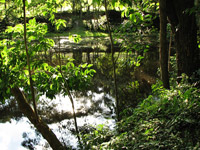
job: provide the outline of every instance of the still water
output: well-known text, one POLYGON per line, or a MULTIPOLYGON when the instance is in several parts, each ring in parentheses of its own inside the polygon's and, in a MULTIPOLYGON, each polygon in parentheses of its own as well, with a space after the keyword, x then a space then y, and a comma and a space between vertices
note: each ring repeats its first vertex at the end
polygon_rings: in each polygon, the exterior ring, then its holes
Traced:
MULTIPOLYGON (((74 98, 75 106, 77 113, 81 112, 83 115, 85 111, 85 115, 77 117, 78 126, 81 127, 90 125, 94 127, 95 125, 102 124, 107 124, 112 130, 115 125, 113 106, 107 106, 104 101, 105 97, 111 101, 114 101, 112 97, 106 94, 102 93, 97 93, 89 91, 87 93, 88 97, 84 97, 74 98), (93 111, 87 111, 92 109, 93 107, 93 111), (95 105, 97 109, 94 108, 95 105)), ((28 120, 27 118, 23 117, 18 121, 12 119, 8 122, 4 123, 0 123, 0 144, 1 150, 23 150, 27 149, 22 146, 22 143, 25 139, 26 141, 32 139, 32 144, 33 148, 38 150, 43 149, 51 149, 43 138, 35 132, 34 128, 28 120)), ((49 127, 53 130, 57 137, 67 145, 71 145, 73 148, 77 148, 77 141, 76 137, 72 133, 74 129, 74 123, 73 119, 63 119, 62 121, 49 124, 49 127)), ((49 107, 53 106, 53 109, 50 110, 59 114, 63 114, 67 112, 69 115, 72 111, 71 103, 68 97, 64 97, 63 95, 57 95, 55 99, 51 100, 43 96, 39 97, 41 102, 45 100, 46 106, 44 107, 49 107)), ((40 104, 38 107, 40 108, 40 104)))
MULTIPOLYGON (((63 54, 72 55, 73 58, 82 62, 95 63, 99 65, 96 69, 98 70, 94 79, 92 88, 84 94, 76 93, 72 91, 77 117, 78 128, 85 131, 90 126, 94 126, 100 124, 107 124, 111 130, 115 127, 114 98, 110 95, 113 95, 113 85, 111 71, 112 73, 112 68, 110 64, 109 56, 96 61, 92 61, 102 56, 96 51, 92 51, 87 47, 83 49, 85 50, 77 54, 67 51, 76 45, 71 44, 70 48, 67 47, 65 42, 69 43, 68 39, 62 37, 61 42, 61 50, 63 54)), ((51 100, 43 96, 39 97, 40 102, 38 106, 40 116, 47 122, 49 126, 54 132, 61 142, 71 146, 75 149, 77 149, 77 139, 73 134, 75 131, 74 123, 72 115, 72 107, 69 98, 60 94, 61 95, 56 95, 55 99, 51 100)), ((119 65, 118 72, 118 81, 121 97, 120 95, 122 105, 131 106, 133 102, 137 102, 137 96, 138 92, 142 92, 144 94, 149 89, 149 85, 153 83, 156 65, 156 61, 154 61, 152 55, 149 55, 150 61, 147 59, 146 62, 139 70, 129 65, 127 52, 120 61, 123 63, 119 65), (137 80, 140 84, 140 89, 132 83, 137 80), (147 70, 144 66, 149 66, 149 62, 153 67, 147 67, 147 70), (147 72, 154 72, 154 75, 147 74, 147 72)), ((8 122, 0 123, 0 150, 23 150, 27 149, 46 150, 51 150, 47 143, 35 129, 25 116, 17 120, 12 119, 8 122), (28 148, 23 147, 22 143, 28 147, 28 148)), ((99 51, 108 51, 107 39, 102 43, 98 44, 90 43, 97 46, 98 46, 99 51)), ((54 57, 50 53, 50 62, 54 57)), ((81 42, 78 46, 82 47, 81 42)), ((98 42, 103 40, 100 38, 98 42)), ((87 42, 87 45, 91 46, 87 42)), ((97 50, 97 47, 93 48, 97 50)), ((72 49, 77 51, 78 49, 72 49)), ((56 53, 56 48, 54 52, 56 53)))
MULTIPOLYGON (((85 95, 78 96, 74 92, 73 97, 75 106, 75 110, 77 114, 77 122, 79 128, 85 130, 84 127, 87 129, 87 127, 92 126, 94 127, 99 124, 107 124, 112 130, 115 125, 115 120, 113 119, 115 116, 113 105, 114 107, 114 99, 110 95, 105 93, 100 87, 97 91, 102 91, 97 93, 92 91, 88 91, 85 95)), ((68 97, 61 95, 56 95, 55 99, 51 100, 44 96, 39 97, 39 101, 38 108, 40 116, 47 122, 49 126, 54 132, 61 142, 71 146, 75 149, 77 148, 77 138, 73 135, 75 127, 74 126, 74 121, 72 115, 72 108, 71 103, 68 97)), ((37 149, 37 150, 44 149, 51 149, 43 137, 37 132, 33 126, 26 117, 22 116, 16 120, 14 119, 7 119, 10 121, 0 123, 0 150, 14 150, 37 149), (26 148, 22 146, 22 145, 26 145, 26 148)), ((68 53, 68 55, 72 54, 70 50, 77 51, 86 51, 90 53, 95 49, 99 51, 102 50, 106 51, 108 40, 108 38, 104 38, 100 37, 95 40, 86 38, 82 40, 77 44, 76 44, 65 37, 60 37, 60 47, 63 54, 68 53)), ((59 45, 58 42, 54 39, 56 42, 55 47, 52 52, 56 54, 56 49, 59 45)), ((79 59, 78 57, 74 59, 79 59)), ((97 89, 97 87, 94 88, 97 89)))

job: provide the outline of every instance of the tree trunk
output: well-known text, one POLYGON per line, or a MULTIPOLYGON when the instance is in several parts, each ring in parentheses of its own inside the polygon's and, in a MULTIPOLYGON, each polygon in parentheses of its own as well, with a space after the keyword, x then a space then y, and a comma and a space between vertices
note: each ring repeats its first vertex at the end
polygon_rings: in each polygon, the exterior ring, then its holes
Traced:
POLYGON ((106 15, 107 27, 109 34, 111 46, 111 53, 112 61, 113 69, 114 83, 115 97, 116 107, 117 121, 121 120, 120 119, 119 105, 118 90, 117 80, 116 73, 116 62, 114 58, 114 52, 115 54, 114 48, 114 44, 112 34, 110 27, 110 23, 108 17, 107 2, 107 0, 104 0, 105 12, 106 15))
POLYGON ((161 77, 163 84, 164 88, 170 89, 169 85, 169 81, 168 64, 168 57, 167 40, 167 23, 166 6, 166 0, 159 0, 160 8, 160 65, 161 73, 161 77))
POLYGON ((22 112, 36 128, 48 142, 52 148, 54 150, 66 150, 66 149, 57 138, 55 134, 52 131, 47 125, 48 124, 44 123, 41 119, 38 120, 36 115, 32 108, 30 106, 27 102, 27 101, 24 95, 20 90, 20 89, 16 87, 11 89, 12 94, 14 95, 16 99, 20 109, 22 112))
POLYGON ((196 22, 195 13, 190 14, 189 9, 194 7, 194 0, 167 0, 167 14, 170 22, 172 26, 173 32, 175 36, 176 49, 177 61, 178 72, 178 76, 181 76, 182 72, 189 76, 191 76, 193 72, 199 69, 200 67, 199 50, 197 46, 197 27, 196 22))

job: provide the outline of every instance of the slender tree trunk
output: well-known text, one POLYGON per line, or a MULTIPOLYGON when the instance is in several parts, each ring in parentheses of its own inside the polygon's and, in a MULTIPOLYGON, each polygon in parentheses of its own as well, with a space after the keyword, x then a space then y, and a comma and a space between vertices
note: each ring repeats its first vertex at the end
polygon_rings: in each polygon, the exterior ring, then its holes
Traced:
POLYGON ((33 82, 31 74, 30 61, 30 57, 28 52, 28 48, 26 34, 27 34, 26 31, 26 11, 25 0, 23 0, 23 5, 24 21, 24 42, 26 51, 27 61, 28 68, 29 74, 30 87, 31 91, 33 105, 36 116, 36 118, 37 118, 39 119, 37 111, 35 96, 35 90, 34 92, 33 82))
POLYGON ((114 58, 114 45, 111 31, 110 26, 110 24, 108 18, 107 2, 108 1, 104 0, 105 8, 106 17, 107 21, 107 27, 109 34, 111 45, 111 51, 112 61, 113 69, 114 83, 115 95, 116 109, 117 119, 119 122, 119 106, 118 91, 117 86, 116 71, 116 64, 114 58))
POLYGON ((79 134, 78 126, 77 123, 77 119, 75 110, 74 101, 71 94, 68 83, 67 82, 63 74, 62 69, 61 55, 60 46, 60 36, 58 36, 59 48, 59 60, 60 72, 64 81, 66 87, 64 87, 65 92, 67 92, 67 93, 72 105, 73 115, 75 128, 78 140, 79 143, 82 148, 81 140, 79 134))
POLYGON ((170 32, 170 37, 169 42, 169 46, 168 59, 168 73, 171 69, 170 60, 171 53, 172 45, 173 34, 171 30, 170 32))
POLYGON ((76 14, 75 1, 76 0, 72 0, 72 13, 75 14, 76 14))
POLYGON ((30 61, 30 57, 29 57, 27 41, 26 34, 26 11, 25 0, 23 0, 23 4, 24 22, 24 40, 26 52, 29 75, 30 86, 32 98, 33 103, 34 111, 33 110, 27 102, 27 101, 24 95, 20 90, 20 89, 16 87, 11 89, 12 94, 14 95, 18 103, 19 107, 22 112, 36 128, 48 142, 53 149, 56 150, 62 150, 66 149, 57 138, 50 128, 39 118, 37 111, 35 97, 33 85, 33 82, 31 74, 30 61))
POLYGON ((166 6, 166 0, 159 0, 160 8, 160 62, 161 76, 161 80, 162 78, 164 88, 170 89, 169 85, 169 81, 168 64, 168 57, 167 40, 167 23, 166 6))
POLYGON ((66 150, 66 149, 57 138, 55 134, 52 131, 47 125, 47 124, 42 121, 42 120, 37 118, 35 113, 28 103, 24 95, 20 90, 19 88, 15 87, 16 88, 11 88, 11 91, 12 93, 15 97, 19 107, 22 112, 36 128, 42 135, 47 141, 49 143, 53 150, 66 150))

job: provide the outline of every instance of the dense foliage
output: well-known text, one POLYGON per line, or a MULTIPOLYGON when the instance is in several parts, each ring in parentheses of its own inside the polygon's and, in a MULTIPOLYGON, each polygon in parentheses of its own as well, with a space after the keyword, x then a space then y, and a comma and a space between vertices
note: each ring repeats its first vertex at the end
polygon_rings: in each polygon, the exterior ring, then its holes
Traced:
MULTIPOLYGON (((84 64, 76 67, 70 59, 65 65, 59 66, 51 66, 42 59, 39 59, 38 56, 39 52, 44 52, 48 50, 54 46, 54 40, 44 37, 47 32, 47 28, 46 24, 38 24, 35 19, 31 19, 27 25, 28 41, 30 43, 29 48, 31 50, 29 54, 31 57, 31 64, 32 76, 34 83, 35 88, 42 94, 46 94, 51 100, 55 95, 56 93, 60 93, 65 85, 63 79, 67 81, 71 89, 78 90, 87 86, 87 82, 95 71, 90 69, 89 68, 93 65, 84 64), (64 77, 60 74, 63 74, 65 79, 62 78, 64 77), (61 68, 62 73, 60 71, 61 68)), ((30 93, 29 90, 28 69, 27 71, 26 55, 24 50, 23 31, 23 24, 19 24, 13 27, 9 26, 6 32, 8 33, 12 33, 13 40, 5 40, 1 41, 1 83, 1 100, 4 100, 10 96, 10 92, 9 89, 13 87, 18 86, 24 89, 26 93, 30 93)), ((57 25, 60 26, 60 24, 57 25)))
POLYGON ((199 136, 200 131, 198 127, 200 123, 199 121, 200 101, 200 93, 199 89, 188 83, 187 78, 186 80, 185 76, 181 83, 176 85, 170 90, 163 89, 162 84, 158 83, 152 86, 153 94, 148 96, 146 99, 135 108, 131 108, 127 109, 122 112, 123 118, 117 125, 116 129, 113 131, 108 128, 110 127, 103 126, 99 126, 93 131, 89 134, 84 135, 83 138, 86 144, 86 149, 136 149, 147 149, 145 150, 154 149, 198 149, 200 145, 199 140, 199 136))

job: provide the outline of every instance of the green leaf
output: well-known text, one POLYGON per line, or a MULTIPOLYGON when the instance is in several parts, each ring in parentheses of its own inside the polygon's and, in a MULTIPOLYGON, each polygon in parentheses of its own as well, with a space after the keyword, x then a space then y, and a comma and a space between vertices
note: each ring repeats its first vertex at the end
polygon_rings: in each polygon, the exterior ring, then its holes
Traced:
POLYGON ((17 24, 13 29, 13 30, 16 34, 17 31, 17 33, 21 33, 24 29, 24 28, 23 24, 17 24))
POLYGON ((129 9, 126 9, 125 12, 125 16, 128 17, 129 15, 129 9))
POLYGON ((17 5, 20 6, 22 5, 22 0, 17 0, 17 5))
POLYGON ((122 19, 125 15, 125 11, 122 11, 121 15, 122 19))
POLYGON ((87 67, 89 68, 93 66, 93 64, 89 64, 87 67))
POLYGON ((5 0, 0 0, 0 3, 5 3, 5 0))
POLYGON ((50 87, 51 91, 53 88, 53 84, 51 84, 50 87))
POLYGON ((79 70, 76 70, 75 72, 75 76, 78 76, 79 70))
POLYGON ((45 15, 48 14, 48 13, 49 12, 46 11, 42 12, 43 16, 47 16, 45 15))
POLYGON ((34 17, 33 19, 29 20, 29 24, 33 26, 34 25, 36 25, 36 19, 34 17))
POLYGON ((48 69, 48 64, 47 63, 43 63, 42 65, 44 70, 47 71, 48 69))
POLYGON ((5 31, 6 33, 10 33, 13 32, 13 27, 12 26, 8 26, 6 30, 5 31))
POLYGON ((86 68, 87 64, 86 62, 85 64, 81 65, 82 68, 86 68))
POLYGON ((9 87, 6 91, 7 95, 8 94, 10 93, 10 89, 9 87))
POLYGON ((28 7, 28 1, 26 0, 25 2, 25 6, 28 7))
POLYGON ((131 14, 130 14, 129 18, 131 19, 129 20, 133 20, 133 16, 135 15, 131 14))
POLYGON ((35 36, 31 36, 27 38, 29 39, 27 40, 31 41, 36 39, 36 37, 35 36))
POLYGON ((28 76, 29 75, 29 71, 28 70, 24 70, 24 73, 28 76))
POLYGON ((136 11, 136 15, 141 19, 139 20, 143 20, 143 17, 141 13, 137 12, 136 11))
POLYGON ((88 4, 91 5, 93 2, 93 0, 88 0, 88 4))
POLYGON ((130 17, 130 20, 136 23, 137 20, 135 14, 130 14, 129 19, 130 17))

